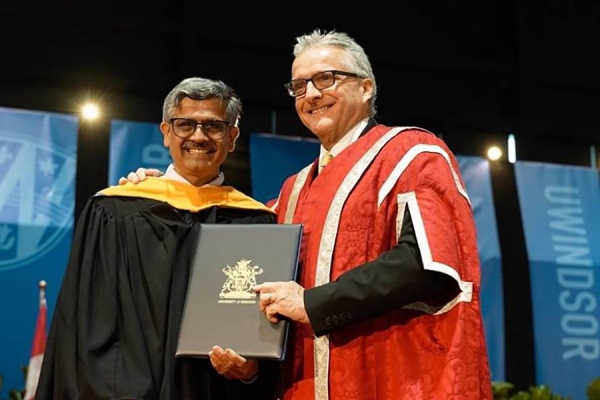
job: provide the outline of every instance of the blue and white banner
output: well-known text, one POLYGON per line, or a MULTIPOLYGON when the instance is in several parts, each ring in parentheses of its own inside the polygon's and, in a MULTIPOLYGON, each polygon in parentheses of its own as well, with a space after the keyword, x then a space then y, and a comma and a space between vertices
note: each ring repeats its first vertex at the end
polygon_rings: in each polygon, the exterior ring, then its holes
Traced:
MULTIPOLYGON (((488 161, 477 157, 457 157, 469 196, 473 205, 478 234, 478 243, 482 269, 481 290, 482 309, 486 333, 486 338, 492 373, 492 377, 496 382, 505 380, 503 292, 500 252, 488 161)), ((266 134, 252 134, 250 138, 250 161, 252 184, 252 196, 261 201, 265 202, 278 196, 281 186, 287 177, 297 172, 319 156, 319 141, 266 134)))
POLYGON ((120 177, 124 176, 140 167, 149 168, 156 168, 164 172, 172 161, 168 148, 164 147, 163 142, 163 137, 158 124, 113 120, 111 124, 109 171, 109 185, 117 185, 120 177))
POLYGON ((537 383, 547 385, 558 395, 569 396, 574 400, 586 400, 585 389, 592 379, 600 376, 600 310, 598 303, 600 296, 599 272, 600 260, 600 192, 598 170, 590 168, 554 165, 519 161, 515 166, 516 179, 530 268, 537 383))
POLYGON ((4 385, 0 393, 0 398, 8 398, 8 390, 23 390, 25 383, 20 367, 28 364, 39 305, 39 281, 45 280, 47 284, 48 317, 50 321, 67 262, 72 240, 78 124, 77 118, 66 115, 0 108, 0 373, 4 378, 4 385))
POLYGON ((504 324, 503 289, 502 267, 492 188, 489 162, 485 158, 466 156, 456 156, 472 206, 477 229, 478 247, 481 266, 481 305, 484 322, 487 348, 489 356, 492 379, 494 381, 505 381, 505 347, 504 324))

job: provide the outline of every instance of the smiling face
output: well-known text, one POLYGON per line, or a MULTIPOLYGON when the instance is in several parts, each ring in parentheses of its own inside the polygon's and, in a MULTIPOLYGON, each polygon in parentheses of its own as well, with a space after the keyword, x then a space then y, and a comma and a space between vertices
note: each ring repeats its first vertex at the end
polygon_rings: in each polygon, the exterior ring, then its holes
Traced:
MULTIPOLYGON (((169 148, 172 157, 175 170, 183 177, 195 186, 200 186, 216 178, 220 171, 220 166, 225 160, 228 153, 233 151, 235 147, 235 141, 239 133, 239 128, 231 126, 222 138, 217 140, 210 140, 198 126, 192 135, 183 139, 174 134, 172 124, 164 121, 159 125, 164 137, 164 145, 169 148)), ((193 100, 189 98, 183 98, 177 110, 176 108, 170 118, 185 118, 201 122, 215 120, 226 120, 226 104, 215 98, 204 100, 193 100)))
MULTIPOLYGON (((318 91, 310 81, 305 94, 296 98, 295 107, 299 117, 307 128, 318 137, 324 147, 329 150, 354 126, 363 119, 369 116, 369 100, 372 96, 373 82, 370 78, 359 78, 336 75, 335 85, 318 91)), ((316 46, 308 49, 297 56, 292 65, 292 79, 308 79, 320 72, 328 70, 338 70, 353 73, 344 65, 347 55, 342 49, 328 46, 316 46)))

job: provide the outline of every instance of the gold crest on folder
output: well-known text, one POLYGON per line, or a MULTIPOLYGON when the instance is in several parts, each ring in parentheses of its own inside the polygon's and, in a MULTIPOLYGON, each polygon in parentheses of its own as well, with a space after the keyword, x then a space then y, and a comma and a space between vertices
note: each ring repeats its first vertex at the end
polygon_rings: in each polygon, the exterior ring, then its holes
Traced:
POLYGON ((242 259, 233 267, 228 265, 222 269, 227 278, 223 284, 222 289, 219 295, 219 303, 256 303, 256 295, 251 288, 257 284, 256 276, 263 273, 263 269, 257 265, 251 266, 252 260, 242 259))

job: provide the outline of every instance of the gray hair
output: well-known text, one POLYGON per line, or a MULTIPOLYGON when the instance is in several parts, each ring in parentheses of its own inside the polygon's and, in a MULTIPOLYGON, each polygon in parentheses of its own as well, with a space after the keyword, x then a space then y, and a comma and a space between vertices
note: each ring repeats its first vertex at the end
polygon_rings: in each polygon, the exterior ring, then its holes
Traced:
POLYGON ((225 119, 233 126, 237 126, 242 112, 242 105, 241 100, 232 88, 221 81, 197 77, 192 77, 183 80, 169 92, 164 101, 163 106, 163 121, 168 122, 174 112, 180 105, 181 101, 185 98, 189 98, 193 100, 204 100, 216 98, 225 103, 226 107, 226 112, 225 119))
POLYGON ((372 79, 373 83, 373 94, 370 100, 370 117, 374 117, 376 113, 376 107, 377 87, 375 78, 370 61, 363 48, 351 37, 347 33, 333 31, 324 32, 319 29, 315 29, 312 33, 302 35, 296 38, 296 44, 294 45, 293 54, 295 58, 300 54, 308 49, 319 46, 327 46, 339 48, 346 52, 347 57, 343 62, 344 67, 349 69, 349 72, 353 72, 372 79))

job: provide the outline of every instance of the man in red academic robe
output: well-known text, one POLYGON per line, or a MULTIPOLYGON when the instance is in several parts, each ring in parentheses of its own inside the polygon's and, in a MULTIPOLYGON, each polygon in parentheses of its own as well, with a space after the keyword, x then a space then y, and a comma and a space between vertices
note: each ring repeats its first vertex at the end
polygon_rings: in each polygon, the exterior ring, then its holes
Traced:
POLYGON ((273 323, 283 316, 294 321, 285 373, 284 400, 396 400, 491 399, 491 385, 480 306, 480 272, 475 225, 470 202, 454 156, 442 140, 424 129, 390 127, 377 124, 373 118, 376 87, 370 64, 362 48, 345 33, 316 31, 298 38, 295 48, 291 82, 287 86, 301 120, 322 142, 321 154, 331 153, 334 157, 321 172, 319 159, 286 181, 273 207, 278 213, 278 223, 301 223, 305 227, 299 282, 269 282, 257 286, 261 308, 273 323))

